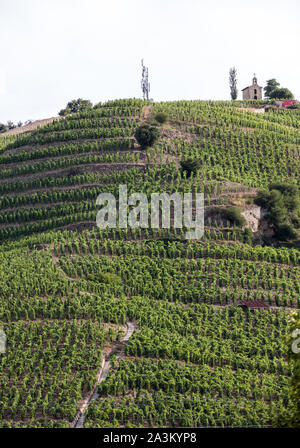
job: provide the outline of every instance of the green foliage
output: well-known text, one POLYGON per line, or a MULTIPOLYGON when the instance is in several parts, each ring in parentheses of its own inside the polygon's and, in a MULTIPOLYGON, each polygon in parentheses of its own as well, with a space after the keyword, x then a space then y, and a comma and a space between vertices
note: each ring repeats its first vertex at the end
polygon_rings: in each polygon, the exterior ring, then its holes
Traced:
POLYGON ((272 182, 264 201, 284 211, 294 224, 298 218, 294 190, 299 171, 297 148, 300 126, 299 113, 292 110, 275 110, 263 115, 239 110, 241 102, 183 101, 153 104, 153 115, 164 112, 170 120, 170 125, 151 151, 139 151, 133 136, 142 119, 143 100, 130 99, 112 101, 74 113, 27 134, 0 138, 1 184, 0 189, 0 321, 8 336, 8 351, 4 358, 0 353, 0 427, 67 427, 96 382, 103 346, 112 348, 124 332, 124 324, 130 320, 136 322, 137 330, 123 346, 126 352, 121 358, 115 357, 107 378, 99 387, 99 397, 89 406, 85 426, 212 426, 268 426, 277 414, 285 414, 289 406, 289 382, 291 375, 286 356, 287 313, 282 308, 299 308, 299 252, 288 243, 278 248, 254 244, 251 229, 241 229, 218 217, 207 222, 202 240, 186 241, 183 229, 98 229, 95 225, 97 195, 105 191, 118 195, 118 186, 126 183, 129 193, 139 191, 149 195, 153 192, 204 192, 205 204, 221 209, 233 194, 250 193, 252 187, 266 188, 272 182), (245 313, 236 306, 242 300, 260 300, 279 309, 245 313), (187 176, 178 166, 189 159, 197 163, 192 175, 187 176))
MULTIPOLYGON (((63 217, 63 207, 57 207, 57 202, 67 201, 69 196, 73 203, 83 200, 82 209, 75 205, 73 220, 94 220, 91 202, 93 198, 86 188, 82 189, 82 185, 92 183, 101 184, 104 178, 103 191, 110 191, 121 177, 113 165, 118 162, 128 164, 130 174, 136 165, 134 176, 126 176, 126 183, 146 194, 163 189, 168 192, 196 189, 204 192, 207 206, 211 200, 221 205, 225 200, 224 195, 236 189, 223 181, 242 184, 246 187, 264 187, 275 180, 296 182, 299 168, 294 147, 299 134, 299 116, 293 111, 277 111, 259 115, 238 111, 239 102, 210 102, 198 101, 159 103, 154 105, 153 115, 162 112, 169 116, 173 126, 180 127, 180 137, 163 137, 155 146, 154 150, 144 155, 134 150, 134 134, 139 124, 143 101, 135 100, 120 100, 102 104, 95 108, 75 113, 63 119, 55 121, 32 132, 0 140, 1 183, 0 188, 2 209, 9 207, 17 207, 16 211, 7 211, 7 217, 1 214, 0 219, 4 225, 0 230, 0 238, 4 239, 69 224, 72 220, 71 207, 67 206, 63 217), (199 165, 193 176, 182 175, 183 171, 177 168, 171 159, 181 162, 188 159, 197 160, 199 165), (252 133, 240 132, 239 126, 255 129, 252 133), (29 211, 19 210, 20 205, 31 204, 29 211), (146 162, 143 168, 135 164, 142 160, 146 162), (106 164, 105 170, 99 164, 106 164), (166 162, 158 164, 160 159, 166 162), (15 148, 19 150, 7 151, 15 148), (34 191, 27 194, 30 189, 34 191)), ((297 211, 291 213, 291 222, 297 228, 298 218, 297 211)), ((237 233, 229 238, 240 238, 237 233)))
POLYGON ((156 114, 154 118, 155 118, 155 119, 158 123, 163 124, 167 122, 168 120, 168 116, 167 114, 163 112, 160 112, 156 114))
POLYGON ((78 176, 82 174, 82 169, 79 167, 71 167, 68 171, 67 176, 78 176))
POLYGON ((8 126, 3 123, 0 123, 0 133, 6 132, 8 130, 8 126))
POLYGON ((242 238, 244 243, 249 244, 251 244, 253 240, 254 237, 253 233, 250 228, 246 227, 243 232, 242 238))
POLYGON ((237 306, 220 310, 204 305, 195 305, 193 309, 176 304, 154 303, 142 297, 133 299, 129 304, 130 312, 136 318, 139 329, 130 339, 126 347, 126 355, 134 358, 120 360, 115 366, 109 377, 99 388, 99 396, 89 408, 85 426, 92 427, 96 424, 103 428, 116 417, 118 423, 126 427, 130 422, 137 425, 192 426, 263 426, 271 424, 275 415, 286 407, 288 391, 287 365, 283 357, 285 346, 283 337, 286 325, 286 316, 269 312, 258 312, 246 316, 237 306), (260 342, 266 338, 268 342, 269 356, 273 353, 272 361, 264 355, 264 345, 260 342), (271 341, 268 335, 275 327, 276 332, 271 341), (133 389, 137 392, 134 398, 131 393, 133 389))
POLYGON ((157 127, 149 125, 150 124, 145 124, 138 127, 134 135, 137 141, 143 149, 144 148, 151 147, 156 142, 159 137, 159 132, 157 128, 157 127))
POLYGON ((300 110, 300 104, 291 104, 286 108, 289 110, 300 110))
POLYGON ((99 396, 88 409, 86 426, 128 423, 146 425, 149 418, 171 425, 222 426, 248 426, 269 425, 277 414, 285 412, 288 405, 288 385, 290 373, 285 358, 286 314, 280 310, 257 312, 248 315, 234 306, 240 300, 252 297, 280 306, 298 306, 298 274, 299 252, 292 250, 214 242, 163 241, 155 234, 152 241, 140 241, 137 230, 121 229, 110 236, 106 230, 97 229, 80 233, 68 231, 39 235, 0 247, 0 319, 8 336, 8 349, 4 362, 0 362, 0 413, 1 425, 22 425, 51 427, 53 418, 57 425, 70 425, 78 409, 79 403, 94 386, 101 359, 102 347, 120 334, 112 326, 108 333, 100 322, 122 324, 128 319, 136 321, 138 330, 132 336, 126 346, 126 355, 135 358, 115 360, 107 378, 99 388, 99 396), (138 393, 133 401, 128 401, 134 389, 138 393), (215 309, 212 304, 234 305, 215 309))
POLYGON ((291 225, 287 224, 279 224, 276 230, 276 236, 279 240, 284 241, 294 239, 297 237, 297 233, 296 232, 292 227, 291 225))
POLYGON ((200 168, 200 162, 199 160, 187 159, 186 160, 182 160, 180 164, 182 173, 186 172, 186 176, 189 177, 190 177, 193 172, 195 175, 200 168))
POLYGON ((109 285, 118 285, 122 284, 122 279, 117 275, 113 273, 107 272, 100 272, 97 274, 92 274, 92 273, 87 275, 87 278, 90 280, 109 285))
POLYGON ((274 226, 275 233, 275 237, 281 241, 285 241, 297 238, 297 233, 290 224, 296 223, 296 228, 299 219, 298 215, 299 205, 299 188, 295 185, 280 183, 276 182, 269 185, 269 191, 265 190, 259 190, 254 202, 267 210, 266 218, 270 224, 274 226))
POLYGON ((290 90, 286 88, 282 88, 278 86, 281 84, 276 81, 276 79, 271 79, 267 81, 267 85, 264 88, 264 93, 266 98, 273 99, 293 99, 294 97, 290 90))
MULTIPOLYGON (((292 365, 292 371, 293 373, 291 381, 291 390, 292 410, 292 414, 289 422, 289 426, 295 427, 299 428, 300 424, 300 358, 299 353, 295 353, 292 349, 292 344, 296 342, 296 337, 299 341, 300 327, 300 314, 295 312, 291 317, 289 327, 288 349, 289 359, 292 365)), ((299 342, 297 343, 295 348, 299 350, 299 342)))
POLYGON ((61 110, 59 113, 60 116, 64 116, 78 112, 82 112, 83 111, 92 109, 93 105, 92 104, 89 100, 84 100, 80 98, 76 99, 78 100, 73 100, 67 103, 67 104, 66 108, 61 110))
MULTIPOLYGON (((101 356, 102 347, 109 335, 101 325, 96 321, 79 322, 75 320, 61 320, 54 319, 50 320, 23 322, 11 322, 4 326, 8 342, 6 355, 1 355, 0 371, 1 379, 0 399, 1 401, 0 420, 19 420, 23 422, 30 418, 40 423, 44 420, 42 426, 49 426, 49 419, 55 419, 68 426, 75 417, 81 396, 89 391, 96 380, 96 375, 101 356), (56 396, 59 390, 59 398, 56 396)), ((114 330, 113 337, 117 337, 114 330)))
POLYGON ((264 94, 266 98, 272 98, 271 95, 272 91, 273 91, 279 87, 280 85, 280 83, 275 80, 277 79, 271 79, 267 81, 267 85, 264 88, 264 94))
POLYGON ((287 358, 291 368, 292 373, 289 385, 290 391, 289 389, 290 400, 289 405, 285 411, 277 415, 273 426, 281 427, 298 428, 300 427, 300 356, 299 352, 300 346, 299 340, 300 330, 300 317, 299 312, 291 312, 289 318, 288 331, 286 339, 286 344, 287 358))
POLYGON ((227 207, 223 210, 222 211, 222 216, 224 219, 229 221, 229 222, 238 226, 243 226, 246 222, 245 218, 241 215, 241 213, 240 209, 236 207, 230 206, 231 207, 227 207))
POLYGON ((293 99, 294 97, 294 96, 290 90, 286 88, 277 88, 273 90, 272 90, 270 94, 270 98, 279 99, 293 99))
POLYGON ((282 194, 282 201, 278 196, 278 201, 280 202, 280 206, 286 207, 288 211, 294 211, 298 209, 299 205, 299 190, 298 186, 293 184, 275 183, 271 183, 269 186, 269 190, 273 190, 278 191, 282 194))

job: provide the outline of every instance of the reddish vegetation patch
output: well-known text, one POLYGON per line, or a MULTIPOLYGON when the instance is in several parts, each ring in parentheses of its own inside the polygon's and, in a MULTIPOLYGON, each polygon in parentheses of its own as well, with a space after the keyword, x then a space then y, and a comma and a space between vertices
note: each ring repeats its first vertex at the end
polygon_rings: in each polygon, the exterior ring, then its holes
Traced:
POLYGON ((96 222, 89 222, 85 221, 83 222, 79 222, 67 225, 67 226, 62 227, 60 228, 66 230, 71 231, 75 231, 73 230, 81 231, 94 228, 96 224, 96 222))

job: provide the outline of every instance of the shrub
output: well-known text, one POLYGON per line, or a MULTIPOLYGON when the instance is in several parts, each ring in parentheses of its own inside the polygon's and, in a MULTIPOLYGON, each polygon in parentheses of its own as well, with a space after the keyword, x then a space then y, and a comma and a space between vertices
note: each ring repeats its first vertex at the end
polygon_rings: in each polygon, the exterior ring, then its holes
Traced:
POLYGON ((247 244, 251 244, 253 240, 253 233, 250 228, 246 227, 243 232, 242 235, 242 241, 247 244))
POLYGON ((280 191, 273 189, 275 190, 271 190, 269 194, 269 202, 268 207, 271 208, 277 207, 282 209, 285 207, 284 200, 284 199, 280 191))
POLYGON ((71 114, 71 112, 70 108, 66 107, 65 109, 61 109, 58 114, 60 116, 66 116, 70 114, 71 114))
POLYGON ((286 208, 290 211, 292 211, 296 210, 299 206, 299 193, 297 185, 289 184, 277 183, 273 183, 269 185, 269 190, 278 191, 282 194, 283 198, 282 197, 282 202, 286 208))
POLYGON ((277 226, 283 223, 286 219, 286 210, 284 209, 279 205, 272 206, 274 207, 269 208, 268 212, 265 216, 265 217, 269 223, 274 225, 277 226))
POLYGON ((109 285, 118 285, 122 284, 122 282, 121 278, 117 275, 113 273, 109 272, 103 273, 105 272, 101 272, 97 274, 92 273, 87 275, 88 280, 97 282, 102 283, 109 285))
POLYGON ((83 173, 82 168, 78 167, 74 166, 76 167, 72 167, 68 170, 67 175, 68 176, 74 176, 81 175, 83 173))
POLYGON ((269 185, 269 191, 262 190, 258 191, 257 195, 255 199, 255 203, 269 210, 273 208, 279 208, 286 209, 290 211, 295 211, 299 206, 299 199, 298 186, 294 185, 279 183, 273 183, 269 185))
POLYGON ((135 133, 135 138, 142 148, 144 148, 152 146, 158 138, 159 137, 159 133, 158 129, 154 126, 150 126, 149 124, 145 124, 138 127, 135 133))
POLYGON ((276 230, 275 235, 279 240, 284 241, 285 241, 297 238, 297 234, 296 232, 292 227, 291 225, 287 224, 282 224, 278 226, 276 230))
POLYGON ((277 183, 273 183, 269 185, 269 190, 277 190, 286 195, 297 195, 298 193, 298 188, 296 185, 292 184, 277 183))
POLYGON ((4 123, 0 123, 0 133, 5 132, 8 130, 7 124, 6 126, 4 123))
POLYGON ((298 104, 292 104, 288 106, 287 109, 293 110, 298 109, 300 109, 300 105, 298 104))
POLYGON ((167 114, 163 112, 160 112, 155 115, 155 119, 158 123, 163 124, 167 122, 168 120, 168 116, 167 114))
POLYGON ((255 204, 267 209, 269 205, 270 195, 271 194, 267 191, 263 190, 259 190, 254 200, 254 202, 255 204))
POLYGON ((222 210, 222 217, 227 220, 232 224, 237 224, 235 225, 241 226, 245 224, 246 222, 245 218, 241 215, 240 209, 239 209, 236 207, 228 207, 224 210, 222 210))
POLYGON ((117 275, 113 273, 100 273, 98 276, 98 280, 101 284, 102 283, 113 285, 118 285, 122 284, 122 282, 121 278, 117 275))
POLYGON ((265 217, 269 223, 274 226, 275 236, 278 240, 285 241, 296 238, 297 234, 293 227, 289 224, 292 223, 297 228, 299 228, 299 218, 297 212, 299 208, 299 191, 297 185, 286 184, 277 182, 269 185, 269 191, 259 191, 255 199, 255 203, 267 209, 268 211, 265 217))
POLYGON ((180 162, 182 172, 186 172, 187 173, 187 177, 190 177, 191 173, 196 173, 200 167, 200 163, 198 160, 188 159, 184 161, 181 161, 181 164, 180 162))
POLYGON ((294 227, 294 228, 299 229, 300 227, 300 216, 298 216, 295 214, 291 214, 291 222, 294 227))

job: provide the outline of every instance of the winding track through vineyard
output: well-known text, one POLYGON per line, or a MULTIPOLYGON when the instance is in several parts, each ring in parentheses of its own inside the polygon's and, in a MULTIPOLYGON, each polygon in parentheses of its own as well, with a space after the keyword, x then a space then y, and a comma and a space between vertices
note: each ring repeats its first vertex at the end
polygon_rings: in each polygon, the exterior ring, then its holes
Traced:
MULTIPOLYGON (((71 427, 80 428, 84 428, 85 414, 87 411, 90 404, 99 397, 97 390, 98 385, 105 381, 108 375, 109 371, 111 367, 111 361, 104 357, 101 363, 101 367, 98 374, 97 383, 89 395, 84 401, 77 414, 74 421, 71 425, 71 427)), ((129 340, 136 328, 135 323, 133 322, 127 322, 127 329, 126 333, 122 339, 120 343, 112 345, 109 355, 114 354, 118 360, 125 352, 125 345, 129 340)))

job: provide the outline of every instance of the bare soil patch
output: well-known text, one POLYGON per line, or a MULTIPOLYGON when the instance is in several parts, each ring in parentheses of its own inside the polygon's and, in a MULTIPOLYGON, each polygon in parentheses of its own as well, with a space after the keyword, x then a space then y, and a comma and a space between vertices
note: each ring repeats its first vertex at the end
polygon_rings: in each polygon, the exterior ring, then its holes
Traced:
POLYGON ((141 117, 142 121, 146 121, 150 118, 153 107, 152 105, 147 105, 142 108, 141 117))
POLYGON ((43 126, 53 122, 53 121, 61 119, 61 117, 52 117, 50 118, 38 120, 32 122, 27 125, 9 130, 1 134, 0 135, 1 137, 5 137, 24 133, 31 132, 35 130, 40 126, 43 126))

